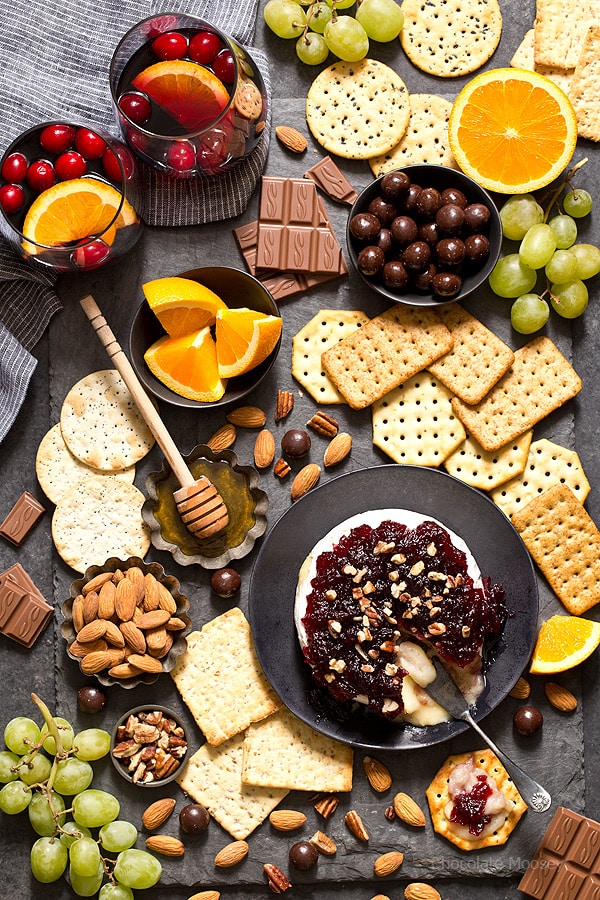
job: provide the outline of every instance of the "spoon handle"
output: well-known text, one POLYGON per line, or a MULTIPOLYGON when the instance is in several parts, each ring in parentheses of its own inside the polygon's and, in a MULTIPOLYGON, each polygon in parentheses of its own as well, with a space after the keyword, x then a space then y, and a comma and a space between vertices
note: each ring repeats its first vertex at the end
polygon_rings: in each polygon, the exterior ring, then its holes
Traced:
POLYGON ((550 794, 539 784, 535 781, 501 750, 495 744, 483 731, 471 716, 467 710, 461 716, 482 738, 503 764, 519 791, 523 799, 534 812, 544 812, 550 807, 552 800, 550 794))

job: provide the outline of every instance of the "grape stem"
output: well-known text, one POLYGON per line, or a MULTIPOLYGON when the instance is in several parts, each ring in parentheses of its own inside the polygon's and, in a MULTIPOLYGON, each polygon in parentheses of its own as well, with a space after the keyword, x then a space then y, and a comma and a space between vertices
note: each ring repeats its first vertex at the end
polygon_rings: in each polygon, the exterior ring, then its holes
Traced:
POLYGON ((307 35, 309 28, 311 19, 313 15, 315 3, 318 1, 314 0, 310 4, 307 10, 306 17, 306 22, 303 31, 302 36, 302 40, 306 43, 308 43, 307 39, 307 35))
POLYGON ((567 173, 564 180, 559 185, 550 195, 550 200, 545 210, 543 222, 546 223, 555 204, 558 204, 558 199, 563 191, 570 186, 570 184, 577 171, 588 162, 588 158, 584 158, 574 165, 567 173))

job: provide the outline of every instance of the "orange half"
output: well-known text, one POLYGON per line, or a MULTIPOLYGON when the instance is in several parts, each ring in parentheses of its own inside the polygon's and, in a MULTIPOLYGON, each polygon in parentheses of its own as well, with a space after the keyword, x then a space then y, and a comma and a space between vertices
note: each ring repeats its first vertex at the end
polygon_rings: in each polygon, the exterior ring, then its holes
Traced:
POLYGON ((282 329, 282 321, 281 317, 261 313, 244 307, 218 310, 216 314, 216 326, 215 330, 218 366, 221 377, 232 377, 246 373, 264 361, 274 349, 280 337, 282 329))
POLYGON ((185 398, 202 402, 213 402, 220 399, 225 392, 226 382, 219 376, 215 343, 208 326, 195 333, 187 334, 180 337, 163 336, 149 348, 144 355, 145 362, 152 373, 173 392, 185 398))
POLYGON ((229 94, 221 81, 210 70, 187 60, 166 60, 151 65, 138 74, 132 81, 134 87, 141 91, 168 113, 182 126, 189 131, 201 130, 217 118, 229 102, 229 94))

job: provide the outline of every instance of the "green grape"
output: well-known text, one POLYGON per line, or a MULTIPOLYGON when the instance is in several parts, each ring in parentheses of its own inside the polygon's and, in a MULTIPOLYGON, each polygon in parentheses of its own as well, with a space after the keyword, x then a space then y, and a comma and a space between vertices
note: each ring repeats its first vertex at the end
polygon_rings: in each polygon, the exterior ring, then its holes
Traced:
POLYGON ((0 810, 10 815, 18 814, 26 809, 29 805, 32 799, 32 792, 29 786, 26 785, 20 780, 5 784, 0 791, 0 810))
POLYGON ((519 249, 519 256, 522 262, 531 268, 536 269, 543 268, 549 261, 552 257, 556 249, 556 237, 554 231, 546 224, 541 223, 530 227, 522 240, 519 249))
POLYGON ((19 776, 17 772, 12 770, 19 764, 21 757, 9 750, 0 751, 0 783, 6 783, 17 780, 19 776))
POLYGON ((102 729, 96 728, 90 728, 81 731, 74 737, 75 757, 81 760, 88 761, 101 759, 109 753, 111 737, 110 733, 102 729))
POLYGON ((78 824, 92 828, 101 827, 117 818, 121 807, 117 798, 107 792, 96 789, 85 790, 74 797, 72 805, 73 809, 73 817, 78 824))
POLYGON ((31 871, 36 880, 42 883, 50 883, 59 879, 63 874, 66 868, 68 860, 68 851, 58 839, 47 837, 39 837, 31 847, 30 856, 31 871))
POLYGON ((104 872, 104 867, 101 859, 96 872, 93 876, 81 876, 69 865, 69 879, 72 890, 79 896, 86 897, 92 897, 98 892, 102 884, 104 872))
POLYGON ((506 200, 499 212, 503 235, 510 240, 521 240, 532 226, 543 222, 544 216, 544 211, 531 194, 520 194, 513 196, 506 200))
POLYGON ((60 836, 60 840, 68 849, 73 842, 83 836, 90 837, 92 836, 91 831, 87 828, 79 825, 75 822, 70 820, 62 824, 62 832, 60 836))
POLYGON ((9 750, 21 756, 28 754, 34 745, 39 743, 41 734, 39 726, 31 719, 27 717, 15 717, 9 721, 5 727, 4 734, 4 742, 9 750))
POLYGON ((323 0, 319 0, 313 3, 310 13, 310 18, 307 17, 307 21, 311 29, 315 32, 322 34, 326 25, 332 19, 332 11, 329 5, 323 0))
POLYGON ((86 761, 71 757, 59 761, 56 767, 56 773, 54 782, 54 786, 59 793, 69 796, 78 794, 86 789, 91 784, 93 777, 93 770, 90 764, 86 761))
POLYGON ((535 270, 523 264, 518 254, 510 254, 499 259, 489 277, 489 284, 493 292, 499 296, 506 298, 516 298, 523 294, 528 293, 533 289, 537 279, 537 274, 535 270))
POLYGON ((568 282, 560 284, 552 284, 550 290, 551 294, 550 299, 553 309, 562 317, 570 319, 579 317, 586 309, 588 302, 588 291, 584 283, 578 279, 574 279, 568 282))
POLYGON ((269 0, 263 11, 264 20, 268 26, 278 37, 286 39, 296 38, 301 34, 306 23, 306 14, 303 8, 294 0, 269 0))
POLYGON ((557 249, 550 260, 545 267, 545 273, 547 278, 552 282, 564 282, 576 277, 577 262, 577 258, 573 252, 569 249, 557 249))
POLYGON ((514 301, 511 308, 511 326, 518 332, 522 334, 530 334, 537 331, 545 325, 548 319, 550 310, 547 302, 536 294, 527 293, 521 296, 514 301))
POLYGON ((99 846, 93 838, 89 837, 81 837, 80 839, 73 842, 69 849, 70 868, 77 874, 83 877, 90 877, 94 876, 98 868, 98 863, 101 858, 99 846))
POLYGON ((318 65, 325 61, 329 54, 329 49, 323 36, 315 32, 307 32, 307 34, 300 37, 296 44, 296 53, 301 62, 307 65, 318 65))
POLYGON ((132 889, 122 884, 116 884, 106 883, 101 888, 98 896, 98 900, 134 900, 134 895, 132 889))
MULTIPOLYGON (((61 742, 64 750, 70 750, 73 746, 74 732, 72 726, 66 719, 59 717, 52 717, 59 731, 61 742)), ((43 741, 43 746, 45 751, 52 755, 56 755, 56 742, 53 736, 48 733, 48 726, 44 723, 41 730, 41 737, 43 741)))
MULTIPOLYGON (((37 753, 30 760, 22 762, 18 769, 18 775, 21 780, 28 785, 39 784, 45 782, 50 776, 52 765, 49 759, 41 753, 37 753)), ((25 757, 22 759, 26 760, 29 758, 25 757)))
POLYGON ((379 42, 388 42, 398 37, 404 23, 404 14, 400 6, 393 0, 362 0, 356 12, 356 18, 363 26, 369 38, 379 42))
MULTIPOLYGON (((335 10, 347 9, 354 5, 357 0, 335 0, 335 10)), ((333 6, 333 0, 327 0, 328 6, 333 6)))
POLYGON ((563 210, 569 215, 576 218, 581 218, 587 215, 591 212, 593 205, 593 201, 591 195, 586 190, 578 189, 573 189, 567 193, 563 199, 563 210))
POLYGON ((30 822, 35 832, 39 835, 48 837, 53 835, 57 829, 57 825, 61 825, 65 818, 65 803, 63 797, 53 791, 51 795, 52 809, 45 793, 35 793, 28 808, 28 814, 30 822))
POLYGON ((557 249, 568 249, 576 241, 578 232, 577 225, 574 219, 570 216, 562 214, 553 217, 548 223, 555 233, 557 240, 557 249))
POLYGON ((344 61, 355 62, 365 58, 369 50, 369 39, 363 26, 352 16, 347 15, 338 17, 327 24, 324 30, 324 38, 331 52, 344 61))
POLYGON ((117 858, 114 869, 114 875, 118 882, 133 889, 146 889, 155 885, 160 879, 162 872, 162 864, 148 852, 137 849, 129 849, 120 853, 117 858))
POLYGON ((577 263, 576 272, 574 277, 583 280, 589 279, 600 272, 600 248, 592 244, 580 243, 573 245, 570 252, 574 253, 577 263))
POLYGON ((131 823, 123 820, 117 820, 107 824, 101 828, 98 836, 103 848, 110 853, 117 853, 129 849, 135 844, 138 834, 137 828, 131 823))

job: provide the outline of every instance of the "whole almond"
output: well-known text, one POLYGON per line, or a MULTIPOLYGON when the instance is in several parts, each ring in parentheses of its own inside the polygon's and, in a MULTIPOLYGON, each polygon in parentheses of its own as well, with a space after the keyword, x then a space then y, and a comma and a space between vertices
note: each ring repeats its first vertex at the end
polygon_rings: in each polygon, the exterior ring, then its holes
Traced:
POLYGON ((576 709, 578 701, 574 694, 566 688, 554 682, 547 682, 544 687, 546 695, 550 703, 558 710, 562 712, 572 712, 576 709))
POLYGON ((146 640, 143 631, 138 628, 131 620, 120 624, 119 628, 124 637, 127 644, 137 653, 144 654, 146 651, 146 640))
POLYGON ((84 595, 92 591, 98 592, 105 582, 112 580, 114 574, 109 571, 105 571, 98 574, 91 579, 83 586, 82 591, 84 595))
POLYGON ((352 446, 352 439, 351 435, 345 432, 340 432, 331 440, 326 449, 324 455, 324 465, 329 468, 338 464, 344 460, 350 453, 352 446))
POLYGON ((273 462, 275 454, 275 440, 273 434, 269 429, 265 428, 260 431, 256 438, 254 446, 254 461, 257 468, 262 469, 266 468, 273 462))
POLYGON ((302 468, 297 474, 294 479, 291 486, 291 495, 292 501, 296 501, 316 485, 319 480, 321 472, 321 468, 317 464, 309 463, 302 468))
POLYGON ((98 594, 98 617, 104 619, 112 619, 115 613, 115 601, 116 587, 112 581, 107 581, 101 588, 98 594))
POLYGON ((77 634, 82 629, 85 624, 83 614, 84 594, 79 594, 73 599, 72 611, 73 628, 77 634))
POLYGON ((146 638, 147 652, 153 656, 159 658, 165 655, 167 643, 167 632, 165 626, 158 628, 146 631, 146 638))
POLYGON ((374 874, 378 877, 383 877, 391 875, 399 869, 403 862, 404 857, 403 853, 396 851, 392 851, 381 855, 374 861, 374 874))
POLYGON ((146 573, 144 578, 145 584, 144 597, 142 603, 142 608, 144 612, 149 612, 159 608, 159 592, 157 587, 158 582, 154 576, 150 573, 146 573))
POLYGON ((107 641, 113 646, 122 648, 125 644, 125 639, 123 634, 117 625, 113 622, 109 620, 105 620, 106 629, 104 636, 107 641))
POLYGON ((517 699, 526 699, 530 696, 531 690, 530 685, 526 679, 521 676, 513 688, 510 692, 510 696, 517 699))
POLYGON ((162 672, 162 662, 147 654, 131 654, 128 658, 128 663, 142 671, 153 674, 162 672))
POLYGON ((185 847, 182 841, 175 837, 164 835, 154 835, 146 839, 145 843, 147 848, 162 855, 172 857, 180 857, 184 855, 185 847))
POLYGON ((237 431, 235 427, 232 423, 226 423, 213 434, 212 437, 207 440, 207 445, 216 453, 229 448, 234 444, 237 437, 237 431))
POLYGON ((94 590, 85 595, 83 602, 83 618, 85 623, 89 623, 97 618, 99 605, 99 596, 94 590))
POLYGON ((165 585, 158 581, 156 583, 159 602, 159 609, 169 612, 172 616, 177 610, 177 604, 175 599, 171 593, 165 585))
POLYGON ((406 793, 400 792, 394 796, 393 804, 396 815, 403 821, 408 824, 418 827, 423 827, 425 824, 425 816, 418 804, 406 793))
POLYGON ((328 856, 333 855, 337 852, 337 847, 333 839, 323 832, 321 831, 316 831, 314 835, 308 840, 312 845, 316 847, 319 852, 328 856))
POLYGON ((366 776, 372 788, 379 793, 381 793, 389 789, 392 783, 392 777, 386 766, 378 760, 370 756, 365 756, 363 760, 363 765, 366 776))
POLYGON ((247 855, 249 850, 249 846, 247 842, 243 840, 239 840, 230 843, 221 849, 214 858, 214 863, 217 867, 224 868, 228 868, 236 865, 242 861, 247 855))
POLYGON ((188 898, 188 900, 220 900, 221 895, 220 892, 213 890, 207 890, 196 893, 188 898))
POLYGON ((404 891, 404 897, 408 900, 441 900, 441 896, 437 890, 426 883, 414 882, 407 885, 404 891))
POLYGON ((293 810, 274 810, 269 817, 270 824, 278 831, 292 831, 304 825, 307 820, 305 815, 301 812, 293 810))
POLYGON ((115 613, 121 621, 128 621, 132 619, 137 606, 138 592, 136 586, 130 578, 124 578, 116 585, 115 598, 115 613))
POLYGON ((143 614, 136 622, 137 627, 143 630, 148 630, 158 628, 164 626, 169 620, 171 616, 168 610, 157 609, 143 614))
POLYGON ((378 894, 374 896, 371 900, 390 900, 390 898, 386 895, 380 894, 378 894))
POLYGON ((302 153, 307 149, 308 145, 307 139, 296 129, 290 126, 277 126, 275 132, 277 137, 286 148, 295 153, 302 153))
POLYGON ((249 405, 238 407, 227 414, 227 420, 232 424, 240 427, 253 428, 262 428, 266 422, 266 414, 262 409, 256 406, 249 405))
POLYGON ((110 667, 115 664, 113 661, 114 657, 110 651, 96 651, 86 654, 81 660, 80 666, 83 673, 91 675, 96 674, 110 667))
POLYGON ((84 643, 82 643, 76 640, 69 646, 69 651, 71 655, 79 659, 81 659, 91 652, 103 651, 107 650, 108 646, 107 642, 102 638, 95 641, 84 643))
POLYGON ((172 616, 168 621, 165 626, 167 631, 172 632, 183 630, 186 626, 185 621, 178 617, 172 616))
POLYGON ((161 826, 169 817, 172 813, 176 803, 175 799, 166 797, 156 801, 148 806, 142 815, 142 824, 146 830, 152 831, 161 826))
POLYGON ((108 674, 112 677, 121 680, 136 677, 141 674, 141 670, 138 668, 130 664, 129 661, 125 661, 113 666, 108 669, 108 674))
POLYGON ((344 820, 349 830, 356 838, 362 842, 367 842, 369 839, 369 834, 359 814, 354 810, 350 810, 345 815, 344 820))
POLYGON ((77 640, 81 643, 91 642, 103 637, 105 634, 107 624, 105 620, 96 619, 84 625, 77 635, 77 640))

